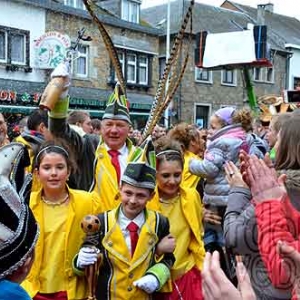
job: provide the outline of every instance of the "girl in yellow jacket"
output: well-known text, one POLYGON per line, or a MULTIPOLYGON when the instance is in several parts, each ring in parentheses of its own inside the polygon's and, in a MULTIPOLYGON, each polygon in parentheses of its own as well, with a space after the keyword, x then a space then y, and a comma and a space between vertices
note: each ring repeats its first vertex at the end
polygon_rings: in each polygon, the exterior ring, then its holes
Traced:
POLYGON ((201 151, 203 151, 205 146, 205 142, 202 138, 200 132, 196 126, 185 123, 180 123, 173 128, 169 131, 168 136, 171 140, 175 140, 179 142, 182 148, 184 155, 184 166, 182 174, 182 183, 187 187, 192 188, 196 188, 201 178, 198 176, 190 173, 189 168, 189 161, 192 159, 200 159, 200 155, 201 151))
POLYGON ((35 260, 32 268, 23 285, 23 286, 34 300, 46 300, 50 299, 69 300, 86 299, 87 295, 87 284, 84 277, 78 277, 73 273, 72 266, 72 259, 78 251, 85 235, 80 226, 81 220, 87 215, 101 212, 100 203, 94 194, 78 190, 69 189, 66 183, 72 169, 72 160, 69 153, 66 148, 52 142, 44 144, 35 159, 37 175, 42 187, 39 191, 31 193, 30 202, 31 209, 40 227, 40 233, 35 252, 35 260))
POLYGON ((169 219, 170 225, 170 231, 176 240, 176 247, 174 253, 176 260, 171 270, 173 289, 172 293, 162 293, 158 295, 156 299, 172 300, 176 299, 195 300, 203 299, 201 284, 201 271, 205 253, 203 241, 202 210, 199 195, 195 188, 188 188, 181 184, 184 164, 180 146, 173 143, 172 149, 167 145, 157 148, 157 190, 155 195, 151 202, 149 202, 148 207, 161 213, 169 219))

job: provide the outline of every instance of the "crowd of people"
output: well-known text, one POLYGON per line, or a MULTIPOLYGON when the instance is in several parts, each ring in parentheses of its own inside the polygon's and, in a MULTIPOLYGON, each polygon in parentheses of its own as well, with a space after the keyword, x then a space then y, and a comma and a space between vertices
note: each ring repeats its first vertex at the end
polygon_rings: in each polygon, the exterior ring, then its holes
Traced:
MULTIPOLYGON (((206 129, 182 122, 168 130, 161 125, 155 125, 151 136, 144 138, 139 130, 133 129, 128 108, 116 86, 101 120, 92 120, 86 111, 68 112, 67 106, 57 105, 49 112, 37 109, 29 115, 22 133, 11 142, 7 137, 7 124, 0 113, 0 157, 4 160, 0 171, 0 299, 68 300, 89 299, 161 299, 165 300, 230 299, 298 299, 300 270, 299 237, 300 153, 299 134, 300 115, 298 111, 274 115, 269 125, 254 119, 252 112, 245 108, 224 107, 214 112, 206 129)), ((65 92, 60 101, 69 101, 65 92)))

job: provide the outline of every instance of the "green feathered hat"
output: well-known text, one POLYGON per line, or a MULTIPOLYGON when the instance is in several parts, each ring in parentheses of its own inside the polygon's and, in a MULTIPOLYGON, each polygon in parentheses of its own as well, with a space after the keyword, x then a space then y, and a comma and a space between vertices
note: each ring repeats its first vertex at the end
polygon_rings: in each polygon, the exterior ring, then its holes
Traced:
POLYGON ((156 184, 156 159, 154 147, 152 143, 151 136, 149 136, 144 143, 135 149, 129 160, 129 162, 122 177, 121 181, 128 184, 136 187, 149 189, 154 191, 156 184))
POLYGON ((125 95, 122 93, 119 82, 117 83, 113 92, 110 96, 107 103, 107 107, 106 108, 103 116, 102 119, 107 119, 122 120, 126 121, 131 124, 131 123, 128 106, 128 102, 125 95))

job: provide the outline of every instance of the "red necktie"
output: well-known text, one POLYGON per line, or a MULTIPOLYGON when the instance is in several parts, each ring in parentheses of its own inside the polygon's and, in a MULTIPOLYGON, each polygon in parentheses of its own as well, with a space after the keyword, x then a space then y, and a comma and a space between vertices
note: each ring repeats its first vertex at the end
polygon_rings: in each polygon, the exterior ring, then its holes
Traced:
POLYGON ((116 171, 118 183, 120 182, 120 180, 121 170, 119 161, 118 157, 120 154, 120 152, 116 150, 109 150, 108 152, 111 157, 111 162, 114 167, 116 171))
POLYGON ((127 227, 130 233, 131 245, 131 256, 133 257, 134 252, 138 241, 139 236, 138 235, 138 231, 139 227, 134 222, 130 222, 127 227))

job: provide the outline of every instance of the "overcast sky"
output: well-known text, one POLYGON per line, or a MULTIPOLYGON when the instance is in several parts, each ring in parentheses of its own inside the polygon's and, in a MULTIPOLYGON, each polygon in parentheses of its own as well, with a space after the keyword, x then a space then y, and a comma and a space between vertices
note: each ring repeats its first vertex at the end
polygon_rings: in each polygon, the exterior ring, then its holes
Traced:
MULTIPOLYGON (((273 3, 274 5, 274 12, 277 13, 294 17, 298 18, 300 21, 300 1, 298 0, 270 0, 272 1, 264 0, 236 0, 232 2, 234 2, 255 7, 259 4, 265 4, 269 2, 273 3)), ((168 3, 168 0, 142 0, 142 7, 147 7, 164 3, 168 3)), ((210 5, 219 6, 225 1, 222 0, 196 0, 196 2, 202 3, 210 5)))

